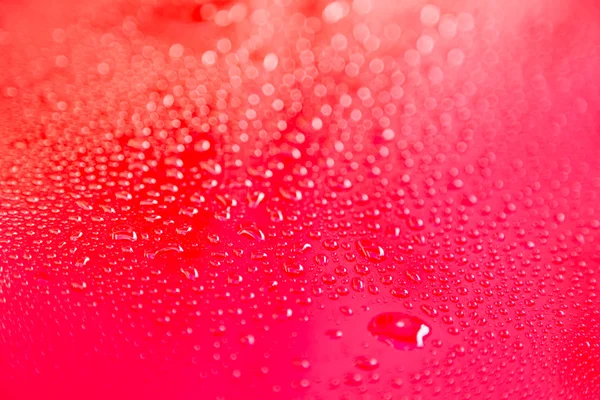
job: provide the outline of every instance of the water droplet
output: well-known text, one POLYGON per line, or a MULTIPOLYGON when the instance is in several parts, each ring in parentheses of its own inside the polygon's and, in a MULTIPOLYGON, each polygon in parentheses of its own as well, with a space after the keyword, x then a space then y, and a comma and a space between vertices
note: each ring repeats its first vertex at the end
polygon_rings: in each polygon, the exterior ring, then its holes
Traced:
POLYGON ((280 190, 281 195, 286 199, 290 201, 298 202, 298 201, 302 200, 302 194, 299 190, 295 189, 290 189, 281 187, 280 190))
POLYGON ((74 282, 70 284, 73 288, 74 289, 78 291, 82 291, 86 289, 87 288, 87 284, 84 282, 74 282))
POLYGON ((78 267, 82 267, 86 265, 90 260, 90 258, 88 257, 83 257, 76 262, 76 266, 78 267))
POLYGON ((396 312, 386 312, 377 315, 371 319, 368 325, 369 332, 379 340, 397 349, 405 350, 409 350, 423 347, 425 338, 431 333, 431 329, 424 321, 417 317, 402 313, 396 312))
POLYGON ((331 330, 327 330, 325 333, 329 338, 334 339, 340 339, 343 337, 343 333, 341 330, 337 329, 329 329, 331 330))
POLYGON ((357 247, 360 253, 365 257, 374 262, 380 262, 384 260, 385 256, 384 249, 380 246, 370 241, 361 239, 356 242, 357 247))
POLYGON ((133 229, 132 227, 126 226, 118 226, 113 229, 112 234, 112 239, 115 240, 123 240, 132 241, 132 242, 137 240, 137 234, 133 229))
POLYGON ((285 272, 289 275, 294 277, 302 275, 304 272, 304 267, 300 264, 296 262, 290 261, 285 261, 283 265, 284 272, 285 272))
POLYGON ((183 275, 189 280, 195 281, 194 280, 198 279, 199 275, 199 274, 196 268, 190 267, 188 268, 181 268, 180 270, 183 275))
POLYGON ((355 358, 354 363, 355 366, 360 369, 367 371, 372 371, 378 368, 379 364, 378 360, 372 357, 362 356, 358 356, 360 357, 355 358))
POLYGON ((245 223, 240 225, 240 227, 237 233, 241 236, 244 236, 251 239, 256 240, 265 241, 265 234, 259 229, 255 223, 245 223))
POLYGON ((249 207, 254 208, 258 207, 260 203, 264 200, 265 196, 266 195, 262 192, 251 192, 253 193, 248 193, 247 198, 249 206, 249 207))
POLYGON ((171 253, 181 253, 183 252, 183 248, 179 245, 169 245, 167 246, 161 247, 160 249, 153 251, 149 251, 145 252, 145 257, 149 259, 156 259, 157 257, 171 253))

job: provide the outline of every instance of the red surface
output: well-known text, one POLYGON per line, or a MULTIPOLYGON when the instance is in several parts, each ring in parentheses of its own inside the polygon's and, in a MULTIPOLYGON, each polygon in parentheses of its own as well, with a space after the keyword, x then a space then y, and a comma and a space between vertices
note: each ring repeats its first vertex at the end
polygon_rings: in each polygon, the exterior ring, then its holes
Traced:
POLYGON ((0 399, 433 399, 597 399, 600 394, 600 318, 598 314, 600 149, 600 14, 594 1, 446 1, 428 5, 420 1, 365 0, 343 1, 76 1, 5 1, 0 4, 0 375, 0 399), (420 323, 431 329, 420 348, 414 344, 420 323))

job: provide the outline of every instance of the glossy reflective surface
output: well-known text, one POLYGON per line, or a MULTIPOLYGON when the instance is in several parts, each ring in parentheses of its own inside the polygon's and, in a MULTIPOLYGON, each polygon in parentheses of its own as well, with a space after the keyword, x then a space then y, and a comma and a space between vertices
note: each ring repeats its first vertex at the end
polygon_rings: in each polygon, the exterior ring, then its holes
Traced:
POLYGON ((0 3, 0 289, 0 399, 432 399, 595 399, 599 390, 598 248, 600 171, 598 157, 600 31, 598 5, 591 1, 456 1, 436 2, 377 0, 319 1, 263 0, 241 1, 142 0, 41 2, 32 0, 0 3))

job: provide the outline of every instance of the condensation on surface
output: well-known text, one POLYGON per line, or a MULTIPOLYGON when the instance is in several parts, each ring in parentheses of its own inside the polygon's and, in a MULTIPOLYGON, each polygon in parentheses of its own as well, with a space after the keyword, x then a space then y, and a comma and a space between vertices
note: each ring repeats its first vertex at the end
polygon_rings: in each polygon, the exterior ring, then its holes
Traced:
POLYGON ((593 1, 424 1, 360 0, 311 1, 65 0, 46 2, 31 0, 0 3, 0 302, 0 391, 6 399, 64 398, 283 399, 595 399, 599 389, 598 247, 600 170, 598 144, 600 37, 598 7, 593 1))

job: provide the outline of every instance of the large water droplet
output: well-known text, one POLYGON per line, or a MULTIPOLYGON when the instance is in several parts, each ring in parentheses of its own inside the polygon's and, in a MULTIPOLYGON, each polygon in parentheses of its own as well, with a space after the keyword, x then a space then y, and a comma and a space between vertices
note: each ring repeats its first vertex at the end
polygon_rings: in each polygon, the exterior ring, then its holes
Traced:
POLYGON ((375 243, 367 240, 358 240, 356 244, 358 249, 362 255, 372 261, 377 262, 382 262, 385 258, 385 253, 383 248, 375 243))
POLYGON ((372 318, 368 325, 368 329, 371 334, 379 340, 397 349, 404 350, 410 350, 423 347, 425 337, 431 333, 431 327, 427 325, 424 321, 417 317, 397 312, 387 312, 379 314, 372 318))

